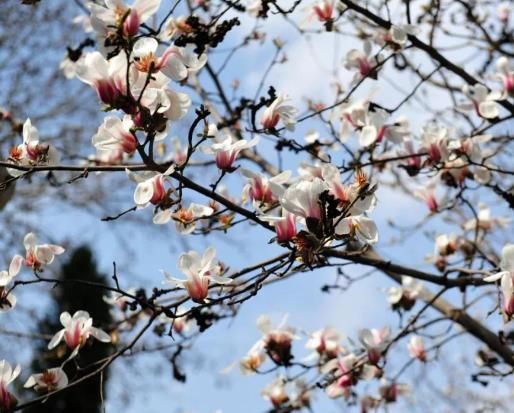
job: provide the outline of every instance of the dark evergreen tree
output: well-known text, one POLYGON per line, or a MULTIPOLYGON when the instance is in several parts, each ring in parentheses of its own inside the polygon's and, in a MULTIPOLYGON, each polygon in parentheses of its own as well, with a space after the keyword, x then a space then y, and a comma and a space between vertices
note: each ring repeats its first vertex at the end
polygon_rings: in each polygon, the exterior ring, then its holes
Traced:
MULTIPOLYGON (((41 328, 44 333, 53 334, 63 327, 59 322, 59 316, 63 311, 67 311, 71 314, 78 310, 86 310, 94 320, 94 325, 106 328, 113 322, 109 311, 110 307, 102 298, 103 294, 100 289, 75 282, 72 280, 82 280, 104 284, 108 283, 108 277, 98 272, 92 252, 86 245, 78 248, 72 252, 70 260, 63 267, 59 277, 63 282, 58 284, 53 290, 55 303, 54 307, 41 328)), ((36 405, 23 410, 27 413, 59 413, 63 412, 84 413, 96 413, 101 411, 101 396, 105 397, 105 391, 107 379, 107 371, 103 371, 103 378, 97 375, 57 395, 50 398, 44 403, 36 405)), ((97 341, 89 341, 80 351, 76 360, 72 360, 66 364, 65 370, 71 382, 93 370, 82 368, 109 355, 109 346, 97 341)), ((48 351, 45 343, 36 349, 32 367, 37 372, 53 367, 59 366, 68 355, 69 351, 63 342, 54 350, 48 351)))

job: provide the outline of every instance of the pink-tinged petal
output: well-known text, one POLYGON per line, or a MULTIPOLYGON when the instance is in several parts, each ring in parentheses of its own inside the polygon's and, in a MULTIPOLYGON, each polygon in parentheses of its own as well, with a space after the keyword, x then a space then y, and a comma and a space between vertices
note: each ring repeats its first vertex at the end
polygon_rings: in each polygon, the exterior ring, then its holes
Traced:
POLYGON ((514 244, 508 244, 503 247, 502 252, 502 256, 500 264, 500 268, 505 271, 514 272, 514 244))
POLYGON ((93 337, 102 342, 107 343, 111 342, 111 336, 107 333, 102 330, 95 327, 91 327, 90 326, 89 331, 93 337))
POLYGON ((188 76, 188 72, 187 68, 181 60, 177 56, 173 54, 168 57, 165 64, 161 69, 162 73, 171 79, 175 81, 182 81, 188 76))
POLYGON ((61 329, 63 330, 58 331, 52 338, 48 345, 48 349, 51 350, 57 346, 62 340, 64 336, 65 330, 66 329, 61 329))
POLYGON ((15 255, 11 261, 8 272, 11 277, 13 277, 18 274, 20 270, 23 263, 24 259, 23 257, 19 255, 15 255))
POLYGON ((34 248, 36 245, 36 237, 34 233, 30 232, 31 233, 26 234, 24 238, 24 245, 26 250, 30 250, 34 248))
POLYGON ((134 199, 135 203, 139 206, 145 206, 152 200, 154 193, 154 186, 152 180, 146 180, 146 181, 139 183, 136 187, 134 194, 134 199))
POLYGON ((62 312, 60 316, 60 320, 61 324, 65 327, 67 327, 70 325, 72 318, 69 312, 62 312))
POLYGON ((153 218, 153 223, 159 225, 163 225, 167 223, 171 220, 172 213, 171 209, 166 209, 168 210, 162 210, 156 213, 153 218))

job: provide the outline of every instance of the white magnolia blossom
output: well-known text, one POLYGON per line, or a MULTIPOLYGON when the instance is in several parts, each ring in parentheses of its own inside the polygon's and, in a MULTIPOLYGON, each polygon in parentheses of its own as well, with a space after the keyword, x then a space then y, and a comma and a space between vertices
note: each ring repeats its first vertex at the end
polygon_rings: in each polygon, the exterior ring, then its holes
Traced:
MULTIPOLYGON (((24 122, 22 131, 23 143, 12 148, 9 154, 9 161, 16 165, 25 166, 50 165, 54 165, 58 163, 60 158, 58 152, 54 146, 39 141, 39 133, 36 127, 32 125, 30 119, 28 119, 24 122)), ((14 177, 20 176, 26 172, 24 171, 12 168, 7 168, 8 173, 14 177)))
POLYGON ((305 8, 307 14, 305 18, 300 25, 301 28, 307 28, 311 24, 314 19, 322 23, 329 24, 333 21, 334 17, 334 13, 336 6, 336 0, 317 0, 312 4, 305 8))
POLYGON ((496 79, 502 82, 503 86, 504 96, 501 98, 507 98, 514 94, 514 63, 506 57, 502 55, 496 62, 496 66, 497 72, 494 77, 496 79))
POLYGON ((394 307, 398 305, 403 305, 406 309, 410 309, 414 304, 417 298, 422 294, 424 286, 420 282, 413 278, 409 276, 402 276, 402 283, 400 287, 392 287, 388 290, 387 297, 390 304, 394 307))
POLYGON ((306 348, 314 351, 313 356, 319 357, 320 356, 331 358, 335 357, 344 350, 340 344, 340 340, 341 338, 339 333, 334 327, 327 327, 309 334, 309 338, 305 345, 306 348))
POLYGON ((371 364, 376 365, 379 361, 384 351, 387 347, 389 343, 390 335, 390 329, 386 327, 382 329, 363 329, 359 331, 359 338, 360 340, 367 350, 368 360, 371 364))
POLYGON ((8 270, 4 270, 0 272, 0 312, 6 312, 12 310, 15 306, 17 302, 16 296, 10 290, 8 286, 12 281, 15 276, 19 273, 23 260, 22 256, 16 255, 11 261, 10 265, 8 270))
POLYGON ((495 274, 485 277, 483 281, 494 282, 500 280, 503 304, 502 309, 505 316, 505 321, 510 320, 514 314, 514 244, 506 244, 502 250, 502 255, 500 263, 500 269, 501 271, 495 274))
POLYGON ((500 93, 490 93, 486 86, 478 83, 472 86, 465 84, 462 88, 462 92, 472 101, 469 103, 465 103, 458 106, 457 108, 462 111, 466 111, 475 110, 478 115, 486 119, 493 119, 499 116, 499 110, 496 101, 502 98, 500 93))
POLYGON ((203 54, 199 57, 189 48, 183 48, 175 46, 168 47, 163 53, 161 57, 157 57, 158 41, 153 38, 144 37, 140 39, 134 44, 133 53, 136 60, 135 67, 141 72, 147 73, 149 72, 153 73, 159 71, 169 78, 175 81, 181 81, 187 78, 190 73, 194 73, 200 70, 207 62, 207 55, 203 54))
POLYGON ((179 269, 187 276, 186 280, 174 278, 168 273, 163 270, 167 283, 186 289, 190 297, 196 302, 204 302, 208 295, 209 286, 211 282, 223 285, 231 283, 233 281, 231 278, 219 276, 222 270, 219 262, 215 259, 216 251, 214 247, 208 247, 202 256, 197 251, 190 251, 180 255, 178 265, 179 269))
POLYGON ((23 257, 16 255, 12 259, 8 270, 0 271, 0 287, 3 287, 9 284, 12 280, 19 272, 23 263, 23 257))
POLYGON ((153 218, 153 222, 160 225, 168 223, 172 218, 175 222, 177 231, 183 234, 190 234, 195 230, 196 226, 200 219, 208 217, 214 213, 214 210, 210 207, 194 203, 191 203, 188 208, 182 208, 174 212, 170 209, 162 210, 156 213, 153 218))
POLYGON ((173 164, 162 174, 151 172, 147 172, 139 174, 134 173, 126 168, 126 173, 131 180, 137 183, 134 193, 134 202, 138 208, 144 208, 150 204, 157 205, 168 195, 164 185, 169 176, 176 170, 173 164))
POLYGON ((79 64, 83 64, 84 57, 83 53, 78 59, 79 60, 74 60, 70 59, 69 55, 67 52, 66 54, 59 64, 59 68, 62 72, 65 78, 69 79, 73 79, 77 74, 77 68, 79 64))
POLYGON ((187 22, 187 16, 182 16, 176 17, 172 16, 165 22, 158 39, 162 41, 167 42, 183 34, 191 33, 192 28, 187 22))
POLYGON ((396 49, 400 49, 404 47, 407 43, 408 39, 408 35, 415 35, 419 33, 419 28, 413 25, 407 24, 402 24, 398 25, 391 25, 390 29, 386 31, 385 30, 378 33, 375 39, 377 43, 381 46, 388 44, 392 46, 396 49))
POLYGON ((430 160, 435 163, 444 162, 449 157, 448 142, 448 129, 433 123, 429 123, 422 128, 421 141, 421 150, 427 152, 430 160))
MULTIPOLYGON (((94 87, 101 102, 107 105, 116 106, 122 96, 126 95, 127 90, 126 83, 127 61, 125 55, 121 53, 107 61, 97 50, 86 54, 83 60, 77 65, 76 74, 79 79, 90 86, 94 87)), ((130 85, 134 84, 134 79, 130 79, 130 85)))
POLYGON ((359 142, 362 147, 366 147, 376 142, 379 143, 385 138, 396 144, 402 143, 404 139, 408 137, 410 133, 408 125, 408 121, 405 117, 398 119, 394 124, 387 124, 386 122, 389 116, 388 112, 379 108, 377 108, 372 111, 367 111, 359 136, 359 142))
POLYGON ((201 149, 206 155, 214 155, 216 164, 221 171, 228 172, 233 171, 235 167, 234 164, 239 154, 242 150, 250 148, 257 145, 259 141, 259 137, 258 136, 249 141, 244 139, 240 140, 236 140, 232 136, 228 134, 224 137, 220 134, 215 125, 210 125, 208 135, 214 137, 213 142, 209 145, 203 145, 201 149))
POLYGON ((99 39, 99 44, 103 45, 105 40, 111 33, 115 33, 119 29, 121 29, 123 36, 130 37, 137 35, 140 25, 149 20, 158 10, 160 6, 161 0, 135 0, 131 5, 127 5, 121 0, 105 0, 105 4, 88 3, 88 7, 91 12, 91 25, 96 32, 99 39))
POLYGON ((376 196, 372 193, 364 195, 366 196, 361 195, 362 185, 360 182, 355 182, 351 184, 344 184, 338 168, 331 164, 324 164, 321 170, 321 176, 328 186, 330 194, 334 196, 335 199, 339 201, 342 207, 351 206, 349 211, 350 215, 358 215, 371 212, 374 208, 377 202, 376 196))
POLYGON ((270 178, 264 175, 242 168, 240 173, 249 180, 243 189, 243 199, 251 199, 255 208, 259 210, 264 206, 265 207, 270 206, 278 202, 278 198, 285 192, 284 184, 288 182, 291 176, 291 171, 284 171, 277 175, 270 178))
POLYGON ((281 120, 284 126, 289 130, 294 130, 296 122, 296 116, 298 111, 293 105, 285 104, 291 99, 286 95, 279 95, 264 111, 261 119, 261 123, 264 129, 274 129, 280 120, 281 120))
POLYGON ((408 343, 408 349, 409 353, 412 358, 416 358, 421 361, 424 362, 426 361, 426 351, 423 338, 419 336, 415 335, 412 335, 408 343))
POLYGON ((115 151, 121 151, 128 154, 133 154, 136 150, 138 142, 134 134, 131 130, 135 126, 130 116, 125 115, 122 120, 114 116, 107 116, 92 139, 92 143, 98 150, 115 151))
POLYGON ((336 378, 334 382, 328 386, 326 390, 328 397, 333 398, 337 398, 343 396, 346 400, 351 396, 352 388, 360 379, 368 380, 376 376, 377 372, 377 368, 368 364, 363 363, 355 354, 351 353, 339 359, 332 359, 322 367, 322 373, 328 373, 332 372, 336 378))
MULTIPOLYGON (((41 271, 45 265, 48 265, 52 263, 56 255, 60 255, 65 252, 65 249, 61 246, 53 244, 37 244, 37 236, 32 232, 25 235, 23 243, 26 251, 24 262, 25 265, 32 268, 37 271, 41 271)), ((17 256, 12 259, 18 261, 23 258, 17 256)))
POLYGON ((248 375, 256 373, 259 367, 265 362, 266 358, 266 354, 264 348, 264 341, 260 340, 255 343, 245 356, 239 361, 240 372, 244 375, 248 375))
POLYGON ((111 342, 111 336, 102 330, 93 326, 93 321, 88 312, 79 310, 75 312, 72 317, 67 311, 60 314, 60 321, 64 328, 60 330, 53 336, 48 345, 48 349, 50 350, 56 347, 63 339, 67 346, 72 352, 69 357, 70 359, 76 356, 81 347, 83 347, 90 336, 92 336, 98 340, 105 343, 111 342))
POLYGON ((318 178, 315 178, 311 181, 302 180, 288 187, 280 199, 280 203, 283 208, 293 214, 299 217, 321 219, 321 209, 319 201, 319 198, 322 192, 328 190, 327 184, 322 180, 318 178))
POLYGON ((371 219, 363 215, 355 215, 353 216, 349 216, 344 218, 338 222, 334 230, 337 235, 348 235, 356 238, 365 243, 372 244, 378 242, 378 229, 375 222, 371 219))
POLYGON ((66 374, 62 368, 58 367, 49 369, 45 372, 31 375, 24 385, 25 388, 33 388, 39 392, 52 392, 61 389, 65 388, 68 384, 68 378, 66 374))
POLYGON ((346 142, 352 130, 356 130, 362 127, 365 123, 366 116, 368 112, 369 106, 369 100, 361 100, 363 101, 349 102, 344 103, 340 106, 342 107, 340 115, 340 119, 341 121, 339 133, 341 142, 346 142))
POLYGON ((286 243, 293 240, 297 234, 297 230, 296 226, 297 222, 297 217, 293 214, 289 212, 282 208, 282 212, 280 216, 263 215, 259 217, 262 221, 268 222, 273 224, 275 228, 276 235, 276 239, 278 243, 286 243))
POLYGON ((17 401, 15 397, 8 391, 9 384, 13 382, 19 375, 21 371, 20 365, 17 365, 13 370, 9 363, 5 360, 0 360, 0 412, 11 412, 15 406, 17 401))
POLYGON ((476 229, 480 229, 484 231, 488 231, 493 229, 496 227, 507 227, 511 221, 511 217, 493 217, 490 209, 487 205, 483 203, 479 203, 478 208, 477 218, 473 218, 469 220, 464 223, 463 228, 468 231, 473 231, 476 229))
POLYGON ((382 56, 372 56, 372 46, 370 41, 367 40, 363 42, 363 50, 353 49, 348 52, 344 61, 344 65, 347 70, 356 70, 352 83, 354 84, 366 77, 376 78, 376 72, 382 56))
POLYGON ((273 406, 277 408, 289 401, 289 397, 285 385, 286 381, 284 377, 278 376, 273 382, 269 384, 263 389, 261 393, 263 397, 271 402, 273 406))

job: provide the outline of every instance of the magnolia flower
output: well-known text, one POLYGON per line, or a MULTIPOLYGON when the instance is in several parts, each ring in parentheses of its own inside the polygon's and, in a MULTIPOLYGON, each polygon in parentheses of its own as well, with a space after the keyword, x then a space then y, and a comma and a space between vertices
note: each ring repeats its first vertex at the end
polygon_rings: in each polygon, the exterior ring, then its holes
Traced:
POLYGON ((288 130, 294 130, 296 122, 295 118, 298 112, 298 111, 293 105, 283 104, 291 99, 286 95, 279 95, 264 111, 261 119, 261 123, 264 129, 274 129, 280 120, 288 130))
POLYGON ((436 253, 442 256, 448 256, 454 254, 457 250, 459 246, 461 239, 454 234, 441 234, 436 237, 435 242, 435 253, 436 253))
MULTIPOLYGON (((129 309, 129 305, 133 300, 132 298, 124 294, 113 291, 111 291, 109 295, 104 295, 102 298, 104 302, 114 307, 119 309, 120 311, 125 312, 129 309)), ((132 295, 136 295, 136 289, 131 288, 127 290, 128 294, 132 295)))
POLYGON ((351 353, 340 359, 332 359, 322 367, 322 373, 333 373, 337 379, 326 388, 327 394, 330 398, 336 398, 342 396, 346 399, 348 399, 352 392, 351 387, 357 384, 360 379, 368 380, 374 377, 377 371, 375 367, 365 364, 357 358, 355 354, 351 353))
POLYGON ((277 242, 280 243, 286 243, 293 240, 297 233, 296 222, 297 220, 295 215, 282 208, 282 216, 278 217, 270 216, 261 216, 260 219, 274 224, 276 234, 277 242))
POLYGON ((505 316, 505 320, 509 321, 514 314, 514 244, 506 244, 502 250, 502 257, 500 263, 500 267, 501 271, 495 274, 485 277, 483 281, 494 282, 500 279, 501 288, 503 299, 503 305, 502 309, 505 316))
POLYGON ((395 124, 385 124, 389 116, 387 111, 378 108, 373 111, 368 111, 365 116, 364 123, 360 132, 359 142, 362 147, 366 147, 376 142, 380 143, 385 137, 394 143, 401 143, 410 133, 408 126, 408 120, 405 118, 400 118, 395 124))
POLYGON ((426 352, 423 339, 420 336, 414 335, 410 338, 408 345, 408 349, 409 353, 412 358, 416 358, 422 362, 426 362, 426 352))
POLYGON ((438 163, 447 159, 449 154, 448 145, 448 131, 446 128, 433 124, 428 124, 423 127, 421 137, 422 141, 421 146, 422 151, 427 152, 430 160, 435 163, 438 163))
MULTIPOLYGON (((60 255, 66 251, 62 246, 51 244, 43 244, 37 245, 36 242, 37 239, 35 234, 31 232, 24 237, 24 244, 26 251, 24 262, 26 266, 31 268, 36 271, 41 271, 44 265, 48 265, 52 263, 56 255, 60 255)), ((22 259, 19 255, 13 258, 17 262, 22 259)))
POLYGON ((283 377, 279 377, 271 383, 265 387, 261 393, 263 397, 271 402, 275 408, 278 408, 285 403, 289 401, 289 397, 286 390, 285 385, 285 380, 283 377))
POLYGON ((77 65, 76 75, 82 81, 94 87, 101 102, 110 106, 117 107, 122 104, 123 98, 126 94, 126 78, 127 64, 125 55, 121 53, 107 61, 99 52, 96 51, 86 54, 84 60, 77 65))
POLYGON ((62 72, 65 78, 70 79, 76 77, 78 65, 83 63, 84 57, 82 53, 77 60, 72 60, 68 51, 59 64, 59 68, 62 72))
POLYGON ((414 305, 416 300, 421 294, 423 290, 423 285, 419 282, 413 278, 409 276, 402 276, 402 283, 401 287, 391 287, 388 291, 388 301, 394 308, 401 307, 407 310, 411 309, 414 305))
POLYGON ((92 142, 95 147, 100 150, 119 150, 130 155, 135 152, 138 144, 138 142, 134 134, 131 130, 135 126, 130 116, 125 115, 123 120, 113 116, 109 116, 104 119, 103 123, 99 128, 97 132, 92 138, 92 142))
POLYGON ((111 342, 111 336, 102 330, 92 326, 93 320, 87 311, 76 311, 72 316, 67 312, 60 313, 60 321, 64 328, 58 331, 52 338, 48 345, 48 349, 50 350, 56 347, 64 339, 67 346, 72 352, 69 358, 75 357, 82 346, 84 346, 89 337, 92 336, 98 340, 105 343, 111 342))
POLYGON ((8 385, 12 382, 19 376, 21 369, 18 364, 13 370, 10 364, 5 360, 0 360, 0 411, 8 413, 16 406, 17 402, 16 398, 7 390, 8 385))
POLYGON ((404 47, 407 43, 408 39, 408 35, 414 35, 420 32, 416 26, 407 24, 403 24, 401 25, 391 25, 390 29, 386 31, 385 30, 378 33, 376 37, 376 41, 381 47, 387 44, 391 46, 395 49, 400 49, 404 47))
MULTIPOLYGON (((149 86, 145 88, 144 83, 140 82, 134 85, 133 90, 134 94, 139 96, 142 92, 141 104, 147 108, 152 113, 156 112, 161 114, 167 119, 173 121, 181 119, 186 115, 191 104, 191 98, 186 93, 176 92, 166 87, 161 78, 160 82, 150 82, 149 86)), ((157 135, 156 140, 162 140, 167 134, 165 130, 157 135)), ((155 77, 159 79, 158 73, 155 77)), ((166 79, 165 83, 169 82, 166 79)))
POLYGON ((257 320, 257 326, 264 336, 261 339, 262 345, 266 352, 277 365, 288 365, 292 358, 291 349, 293 340, 298 338, 295 335, 295 329, 286 325, 288 316, 286 314, 280 323, 274 328, 271 321, 267 315, 260 315, 257 320))
MULTIPOLYGON (((234 169, 234 164, 240 152, 245 149, 255 146, 259 142, 259 138, 256 137, 249 141, 245 140, 234 140, 234 138, 228 135, 222 140, 217 140, 209 146, 203 146, 202 150, 205 154, 214 155, 216 164, 219 169, 224 172, 232 172, 234 169)), ((209 131, 209 135, 219 137, 217 130, 213 124, 209 131)))
POLYGON ((311 24, 313 20, 317 20, 320 22, 325 24, 327 31, 331 31, 334 18, 335 0, 317 0, 316 2, 306 7, 307 15, 300 25, 301 29, 306 28, 311 24))
POLYGON ((0 272, 0 312, 6 312, 11 310, 15 307, 17 300, 14 294, 10 290, 7 286, 11 283, 12 279, 19 273, 23 260, 22 256, 16 255, 11 261, 8 271, 5 270, 0 272))
POLYGON ((170 190, 166 191, 164 184, 166 181, 168 176, 172 174, 175 170, 173 163, 163 174, 155 173, 145 173, 138 175, 127 169, 126 172, 131 180, 138 183, 134 192, 134 201, 138 208, 144 208, 150 204, 157 205, 166 198, 170 190))
POLYGON ((23 257, 16 255, 11 261, 8 271, 5 270, 0 272, 0 287, 3 287, 9 284, 12 280, 19 272, 21 268, 23 261, 23 257))
POLYGON ((341 176, 338 168, 331 164, 325 164, 321 170, 321 177, 328 185, 330 194, 339 201, 340 206, 345 207, 351 204, 351 208, 349 212, 352 215, 358 215, 367 212, 371 212, 374 208, 377 202, 374 193, 363 195, 362 196, 361 191, 367 182, 367 178, 362 174, 356 174, 356 182, 349 185, 343 184, 341 176), (361 180, 365 177, 364 181, 361 180))
POLYGON ((484 203, 479 203, 478 207, 479 211, 478 210, 477 218, 473 218, 469 220, 464 223, 463 228, 468 231, 473 231, 479 229, 486 231, 492 230, 495 227, 506 227, 511 221, 511 217, 492 217, 490 208, 484 203))
POLYGON ((337 235, 348 235, 351 237, 355 237, 363 242, 371 244, 378 242, 378 228, 373 220, 363 215, 356 215, 343 218, 343 219, 338 222, 334 230, 337 235))
POLYGON ((375 365, 379 362, 381 358, 383 353, 387 346, 389 341, 390 331, 388 327, 386 327, 380 330, 376 329, 362 329, 359 333, 359 337, 361 341, 365 347, 367 351, 368 359, 369 363, 375 365))
POLYGON ((357 70, 352 83, 355 83, 363 78, 370 77, 376 79, 376 73, 380 59, 380 55, 376 56, 371 56, 371 52, 372 46, 370 42, 366 40, 363 46, 363 51, 353 49, 348 52, 345 58, 344 65, 347 70, 357 70))
POLYGON ((201 257, 197 251, 190 251, 180 255, 178 265, 180 270, 187 276, 186 280, 177 279, 170 276, 170 274, 164 271, 163 272, 167 279, 165 282, 176 285, 181 288, 186 289, 192 300, 200 303, 204 302, 208 295, 209 284, 212 282, 223 285, 231 283, 232 279, 220 276, 220 265, 215 258, 216 252, 215 248, 209 246, 201 257))
POLYGON ((341 124, 339 133, 341 142, 346 142, 350 134, 350 131, 356 129, 361 128, 365 123, 366 116, 368 112, 369 105, 369 101, 365 100, 366 101, 359 101, 352 103, 344 103, 342 106, 341 115, 340 113, 341 124))
POLYGON ((160 34, 158 38, 162 41, 169 41, 181 35, 190 33, 193 29, 187 22, 187 16, 180 16, 178 17, 171 17, 165 22, 160 34))
POLYGON ((445 201, 439 198, 436 193, 436 186, 437 184, 435 180, 431 180, 433 181, 428 182, 425 186, 421 187, 414 191, 414 195, 425 202, 426 205, 431 213, 436 213, 439 209, 440 205, 445 201))
POLYGON ((147 73, 149 72, 154 73, 159 71, 169 78, 175 81, 181 81, 187 78, 188 74, 199 71, 207 62, 207 54, 202 54, 199 58, 191 49, 182 48, 175 46, 171 46, 165 50, 160 58, 156 56, 158 45, 158 41, 153 38, 144 37, 140 39, 134 44, 133 53, 136 61, 135 66, 138 71, 147 73))
POLYGON ((127 6, 122 0, 105 0, 105 6, 94 3, 89 3, 88 6, 91 12, 91 24, 100 37, 107 38, 107 34, 117 29, 121 29, 123 36, 130 37, 137 35, 140 25, 146 22, 152 16, 156 13, 160 6, 161 0, 135 0, 131 6, 127 6))
POLYGON ((284 193, 280 199, 280 203, 284 209, 297 216, 306 218, 321 219, 321 208, 319 200, 320 194, 327 190, 328 190, 327 184, 319 178, 315 178, 311 181, 302 180, 290 186, 284 193))
MULTIPOLYGON (((57 164, 59 160, 59 155, 56 149, 51 145, 39 142, 39 133, 36 127, 34 127, 29 118, 24 122, 22 131, 23 143, 12 148, 9 154, 9 160, 15 164, 28 166, 33 165, 46 165, 57 164)), ((11 168, 8 168, 8 172, 11 176, 16 177, 23 175, 24 171, 11 168)))
POLYGON ((266 358, 266 354, 264 350, 264 344, 262 340, 259 340, 249 351, 246 356, 241 359, 239 363, 241 374, 247 375, 255 373, 261 365, 265 362, 266 358))
POLYGON ((167 224, 172 218, 175 222, 177 231, 183 234, 189 234, 193 232, 199 219, 207 217, 213 214, 214 210, 210 207, 194 203, 191 203, 189 208, 181 208, 173 213, 171 209, 161 210, 154 215, 153 222, 156 224, 167 224))
POLYGON ((498 93, 489 93, 488 89, 483 85, 478 83, 472 86, 466 85, 462 86, 462 91, 471 101, 471 103, 465 103, 458 106, 458 109, 464 111, 475 110, 478 115, 486 119, 495 119, 499 114, 498 107, 496 101, 502 98, 498 93))
POLYGON ((514 66, 510 60, 507 57, 503 56, 496 61, 496 65, 497 73, 495 78, 503 82, 503 86, 505 94, 509 96, 514 96, 514 66))
POLYGON ((315 351, 317 355, 326 357, 330 359, 335 357, 343 350, 339 343, 340 339, 340 335, 336 329, 332 327, 327 327, 312 333, 309 335, 309 339, 305 345, 306 348, 315 351))
POLYGON ((248 178, 248 182, 243 189, 243 196, 252 200, 255 208, 259 209, 263 206, 270 206, 278 202, 278 197, 282 195, 285 190, 282 185, 290 179, 291 171, 285 171, 273 177, 269 178, 268 177, 243 168, 241 171, 242 175, 248 178))
POLYGON ((68 385, 68 378, 66 374, 61 367, 56 368, 52 368, 42 373, 36 374, 31 375, 24 385, 25 388, 29 388, 34 387, 35 390, 39 392, 52 392, 64 388, 68 385))

